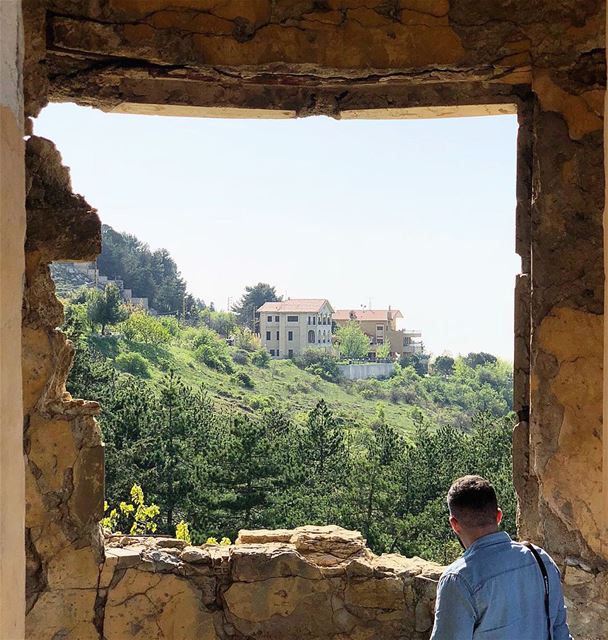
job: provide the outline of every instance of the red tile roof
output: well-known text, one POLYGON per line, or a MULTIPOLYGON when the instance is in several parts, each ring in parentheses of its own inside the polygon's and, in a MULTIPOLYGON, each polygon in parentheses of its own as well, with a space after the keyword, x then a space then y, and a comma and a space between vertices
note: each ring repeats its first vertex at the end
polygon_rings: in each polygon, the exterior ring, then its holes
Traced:
POLYGON ((398 310, 394 309, 388 310, 365 310, 348 309, 344 310, 336 310, 331 318, 336 321, 346 321, 350 320, 365 321, 388 321, 395 318, 403 318, 403 314, 398 310))
POLYGON ((334 310, 326 299, 292 299, 279 302, 265 302, 257 311, 261 313, 271 312, 276 313, 294 312, 311 313, 318 313, 325 304, 327 304, 331 313, 334 310))

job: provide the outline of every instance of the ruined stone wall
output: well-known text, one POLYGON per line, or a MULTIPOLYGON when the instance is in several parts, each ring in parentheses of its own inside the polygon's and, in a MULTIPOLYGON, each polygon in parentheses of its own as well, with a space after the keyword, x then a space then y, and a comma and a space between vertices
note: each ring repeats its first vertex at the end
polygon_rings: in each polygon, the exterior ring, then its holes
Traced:
POLYGON ((23 569, 25 557, 22 543, 24 532, 24 484, 22 442, 21 370, 19 365, 21 354, 21 304, 23 292, 24 253, 23 246, 25 231, 23 121, 23 91, 22 82, 23 38, 21 8, 18 0, 8 0, 0 4, 0 638, 21 637, 23 633, 24 601, 24 582, 23 569))
MULTIPOLYGON (((241 2, 236 0, 113 1, 27 0, 26 6, 26 115, 35 116, 48 99, 71 100, 109 110, 146 113, 271 115, 278 116, 325 114, 335 117, 414 117, 450 114, 511 112, 514 105, 520 114, 516 249, 523 261, 517 288, 515 407, 521 419, 514 437, 514 480, 520 498, 520 534, 546 547, 564 568, 566 592, 578 638, 608 638, 608 542, 602 504, 603 301, 604 293, 602 211, 604 204, 603 106, 605 87, 605 4, 603 0, 512 0, 496 3, 467 0, 322 0, 241 2)), ((30 419, 26 434, 29 459, 41 461, 28 465, 31 511, 37 541, 28 540, 33 590, 30 628, 39 632, 54 606, 74 612, 74 622, 94 634, 102 629, 99 594, 65 580, 48 569, 56 549, 67 549, 65 567, 76 551, 91 559, 74 566, 99 570, 99 530, 92 524, 99 515, 99 497, 73 502, 81 482, 63 456, 77 460, 87 450, 99 466, 98 436, 88 403, 66 414, 66 399, 59 399, 69 349, 54 328, 60 319, 43 267, 57 241, 43 231, 47 255, 36 249, 28 259, 28 290, 24 320, 25 407, 30 419), (75 442, 50 463, 41 452, 47 442, 75 442), (36 382, 40 361, 49 366, 36 382), (38 314, 27 313, 29 295, 31 308, 40 307, 38 314)), ((79 256, 54 254, 68 259, 92 257, 89 242, 97 232, 90 227, 73 233, 86 247, 79 256)), ((86 496, 100 489, 101 471, 85 476, 86 496)), ((57 215, 52 206, 38 204, 45 216, 57 215)))
POLYGON ((108 540, 104 569, 101 576, 100 591, 103 595, 103 637, 107 639, 142 638, 149 640, 244 640, 250 638, 265 640, 345 640, 352 638, 371 640, 421 640, 428 638, 433 620, 433 601, 441 566, 417 558, 409 559, 393 554, 377 557, 366 549, 360 534, 335 527, 305 527, 293 530, 265 531, 242 531, 235 545, 193 547, 180 540, 112 536, 108 540))
POLYGON ((98 215, 82 198, 72 193, 68 170, 62 166, 60 156, 51 141, 31 136, 26 147, 27 235, 22 337, 23 359, 24 440, 26 483, 26 577, 27 638, 53 638, 60 629, 68 637, 80 640, 100 639, 94 614, 100 570, 103 562, 103 546, 98 523, 103 514, 103 453, 100 432, 94 418, 99 409, 97 403, 73 399, 65 392, 65 382, 73 356, 73 346, 57 328, 63 322, 63 309, 56 296, 49 269, 49 262, 62 259, 91 260, 100 252, 101 233, 98 215))

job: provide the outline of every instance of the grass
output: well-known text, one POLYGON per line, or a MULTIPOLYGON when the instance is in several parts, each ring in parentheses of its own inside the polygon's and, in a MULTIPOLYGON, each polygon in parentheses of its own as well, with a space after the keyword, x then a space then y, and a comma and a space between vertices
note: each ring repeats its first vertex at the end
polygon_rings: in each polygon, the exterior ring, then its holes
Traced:
POLYGON ((249 389, 240 384, 234 375, 215 370, 198 361, 192 351, 178 342, 163 346, 157 346, 131 342, 117 336, 99 337, 91 336, 90 341, 105 356, 113 360, 120 353, 129 351, 139 353, 146 358, 150 366, 150 379, 157 384, 169 370, 173 370, 191 387, 203 386, 213 399, 216 405, 224 409, 251 412, 262 406, 273 406, 287 413, 297 420, 302 418, 320 399, 324 399, 335 413, 346 420, 361 423, 369 423, 375 419, 381 406, 387 420, 396 427, 407 433, 412 431, 411 405, 394 403, 386 400, 367 399, 356 393, 348 383, 332 383, 299 368, 290 360, 271 360, 267 367, 261 368, 251 364, 234 366, 234 372, 244 371, 251 377, 254 387, 249 389))

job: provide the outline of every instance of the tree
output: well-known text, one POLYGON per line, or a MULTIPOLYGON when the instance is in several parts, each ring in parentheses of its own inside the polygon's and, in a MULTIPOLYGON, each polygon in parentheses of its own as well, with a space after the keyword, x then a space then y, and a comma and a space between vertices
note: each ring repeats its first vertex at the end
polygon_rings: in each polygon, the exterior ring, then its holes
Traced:
POLYGON ((254 286, 246 286, 244 294, 236 304, 232 307, 232 311, 236 314, 238 323, 243 326, 247 327, 253 331, 256 329, 256 321, 255 321, 257 309, 262 306, 265 302, 281 301, 283 299, 277 295, 275 288, 265 283, 259 283, 254 286))
POLYGON ((265 526, 264 512, 268 505, 280 472, 279 466, 272 453, 266 427, 261 421, 244 417, 236 416, 221 423, 216 433, 216 441, 211 447, 213 454, 209 462, 210 472, 209 483, 212 488, 219 528, 233 536, 243 527, 247 528, 265 526))
POLYGON ((174 261, 166 249, 162 249, 152 252, 148 246, 132 235, 118 232, 107 225, 102 225, 102 251, 96 262, 100 272, 112 279, 122 279, 126 288, 132 289, 135 296, 148 298, 150 307, 162 312, 182 312, 187 303, 191 308, 193 301, 186 301, 186 285, 174 261))
POLYGON ((386 340, 385 342, 377 347, 376 353, 376 357, 381 360, 385 360, 390 358, 391 354, 391 348, 390 341, 386 340))
POLYGON ((336 341, 338 345, 340 353, 343 357, 357 359, 366 357, 369 350, 369 338, 362 331, 358 323, 353 321, 337 329, 336 334, 336 341))
POLYGON ((396 496, 399 491, 398 479, 399 470, 398 465, 404 446, 402 439, 396 431, 386 424, 383 412, 379 412, 379 424, 372 430, 362 430, 357 435, 358 454, 353 459, 347 481, 348 489, 344 518, 348 527, 357 529, 362 531, 370 546, 379 551, 388 551, 395 536, 395 508, 396 496))
POLYGON ((455 361, 453 357, 447 356, 438 356, 435 360, 433 364, 433 372, 441 376, 450 376, 454 373, 455 361))
POLYGON ((334 416, 324 400, 320 400, 308 416, 304 429, 299 435, 297 446, 299 451, 296 469, 301 478, 296 484, 299 495, 297 499, 305 518, 310 518, 313 522, 324 523, 335 521, 340 511, 340 500, 345 482, 349 472, 349 455, 345 427, 342 420, 334 416))
POLYGON ((462 359, 469 367, 474 368, 487 364, 495 364, 497 360, 496 356, 485 352, 480 352, 478 353, 472 352, 462 359))
POLYGON ((107 326, 116 324, 126 319, 128 315, 127 310, 123 303, 120 291, 116 285, 107 285, 103 291, 94 290, 90 293, 87 305, 87 314, 92 324, 101 326, 101 334, 103 335, 107 326))
POLYGON ((412 354, 405 353, 400 357, 399 364, 404 368, 409 366, 413 367, 417 374, 421 376, 428 374, 428 363, 429 359, 428 355, 416 353, 412 354))

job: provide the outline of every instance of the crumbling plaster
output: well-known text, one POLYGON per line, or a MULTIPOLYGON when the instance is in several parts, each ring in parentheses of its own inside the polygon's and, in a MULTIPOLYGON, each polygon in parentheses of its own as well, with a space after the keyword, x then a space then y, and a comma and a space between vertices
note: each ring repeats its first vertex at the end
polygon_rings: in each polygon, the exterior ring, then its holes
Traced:
MULTIPOLYGON (((522 273, 516 284, 515 407, 521 419, 514 436, 514 479, 519 496, 521 535, 543 544, 562 565, 577 637, 590 639, 608 636, 608 552, 602 503, 603 315, 604 289, 602 217, 604 200, 603 105, 605 85, 605 4, 599 0, 480 3, 473 0, 398 0, 198 1, 89 0, 84 2, 28 0, 25 5, 26 43, 26 116, 35 116, 48 99, 73 101, 115 111, 194 114, 243 114, 363 116, 371 109, 377 115, 395 109, 423 116, 454 110, 518 109, 520 121, 517 202, 517 251, 522 259, 522 273)), ((97 637, 103 627, 99 592, 81 587, 99 573, 101 546, 98 527, 101 472, 99 438, 92 403, 75 403, 61 394, 71 349, 55 328, 59 319, 45 265, 58 238, 48 233, 37 240, 49 243, 44 251, 34 242, 28 246, 28 284, 24 320, 24 392, 27 413, 26 448, 29 457, 28 544, 31 637, 48 637, 42 623, 65 609, 70 615, 62 628, 74 637, 97 637), (94 465, 81 464, 84 497, 76 502, 73 494, 81 490, 72 465, 88 456, 94 465), (58 451, 52 464, 40 450, 43 446, 58 451), (69 570, 76 583, 67 578, 63 567, 83 567, 82 572, 69 570)), ((73 236, 60 257, 84 259, 94 251, 95 227, 73 218, 73 236)), ((41 198, 31 221, 57 218, 60 207, 41 198)), ((54 155, 46 143, 34 142, 33 154, 54 155)), ((85 202, 71 208, 91 220, 85 202)), ((42 165, 32 160, 30 167, 37 172, 42 165)))

